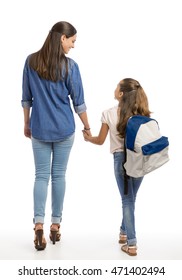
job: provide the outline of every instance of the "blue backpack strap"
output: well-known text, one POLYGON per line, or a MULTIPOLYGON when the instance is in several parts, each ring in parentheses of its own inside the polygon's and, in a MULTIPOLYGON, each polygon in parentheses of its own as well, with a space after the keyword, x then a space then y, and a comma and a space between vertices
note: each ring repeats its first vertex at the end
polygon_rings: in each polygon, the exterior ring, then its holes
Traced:
POLYGON ((128 181, 129 177, 126 172, 126 170, 124 166, 124 165, 126 161, 126 137, 124 140, 124 160, 123 164, 124 176, 124 195, 127 195, 128 193, 128 181))
POLYGON ((148 122, 152 119, 151 118, 144 116, 139 115, 135 115, 131 117, 128 120, 126 128, 126 148, 130 150, 134 151, 134 146, 136 135, 141 124, 143 124, 148 122))

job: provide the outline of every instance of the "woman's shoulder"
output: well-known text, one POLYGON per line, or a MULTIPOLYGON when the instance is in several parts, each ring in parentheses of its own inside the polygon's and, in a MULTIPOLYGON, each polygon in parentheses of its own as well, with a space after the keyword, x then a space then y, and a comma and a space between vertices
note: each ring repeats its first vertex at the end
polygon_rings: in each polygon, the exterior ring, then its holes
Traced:
POLYGON ((68 67, 69 71, 76 73, 79 73, 80 72, 79 67, 76 61, 69 57, 67 57, 68 67))
POLYGON ((30 53, 32 54, 28 54, 25 59, 25 65, 28 66, 29 66, 30 59, 31 57, 34 53, 30 53))
POLYGON ((24 63, 24 69, 28 69, 29 67, 29 62, 31 54, 30 54, 26 56, 24 63))
POLYGON ((68 64, 72 67, 74 66, 78 66, 78 63, 73 59, 69 57, 67 57, 68 64))

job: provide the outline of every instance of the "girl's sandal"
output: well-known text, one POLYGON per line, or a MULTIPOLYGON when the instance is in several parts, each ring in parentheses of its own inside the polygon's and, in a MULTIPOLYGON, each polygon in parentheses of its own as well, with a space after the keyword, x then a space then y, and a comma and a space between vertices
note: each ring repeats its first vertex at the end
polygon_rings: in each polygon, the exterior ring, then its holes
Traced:
POLYGON ((117 241, 121 244, 123 244, 127 243, 127 235, 124 234, 120 234, 119 237, 119 241, 117 241))
POLYGON ((34 243, 35 249, 39 250, 37 251, 43 250, 45 249, 47 244, 46 241, 45 237, 44 236, 43 229, 43 225, 41 224, 37 224, 34 229, 35 233, 34 243))
POLYGON ((61 236, 60 229, 60 225, 58 224, 52 224, 50 228, 50 239, 53 243, 54 245, 56 241, 60 241, 61 236))
POLYGON ((130 256, 136 256, 137 254, 137 246, 129 246, 126 244, 127 245, 123 245, 121 248, 121 250, 130 256))

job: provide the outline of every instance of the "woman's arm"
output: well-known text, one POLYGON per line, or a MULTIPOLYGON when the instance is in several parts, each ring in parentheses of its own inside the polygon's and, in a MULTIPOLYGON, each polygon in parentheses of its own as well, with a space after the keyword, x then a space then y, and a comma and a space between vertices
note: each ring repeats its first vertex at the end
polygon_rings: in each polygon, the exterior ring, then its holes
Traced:
POLYGON ((85 129, 87 130, 88 129, 89 131, 90 127, 88 121, 88 119, 86 111, 81 113, 80 112, 79 116, 83 124, 85 129))
POLYGON ((108 125, 106 123, 102 123, 102 125, 98 136, 93 137, 87 134, 87 133, 88 132, 83 130, 83 135, 85 140, 90 142, 94 144, 101 145, 104 143, 108 133, 109 129, 108 125))
POLYGON ((90 128, 87 115, 86 111, 81 113, 80 112, 79 116, 84 126, 84 129, 86 133, 90 136, 91 136, 90 128))

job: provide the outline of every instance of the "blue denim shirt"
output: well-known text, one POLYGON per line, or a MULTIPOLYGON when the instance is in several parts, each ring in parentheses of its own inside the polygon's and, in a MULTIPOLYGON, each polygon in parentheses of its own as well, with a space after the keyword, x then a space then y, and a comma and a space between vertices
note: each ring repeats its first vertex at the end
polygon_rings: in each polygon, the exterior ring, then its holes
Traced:
POLYGON ((28 58, 27 58, 24 65, 23 74, 22 97, 21 103, 23 107, 31 108, 30 126, 32 137, 44 141, 50 142, 63 140, 75 132, 75 121, 71 105, 73 105, 74 111, 79 114, 87 110, 84 100, 84 94, 80 72, 77 64, 72 58, 68 58, 68 77, 63 81, 54 82, 40 78, 36 71, 29 67, 28 58))

